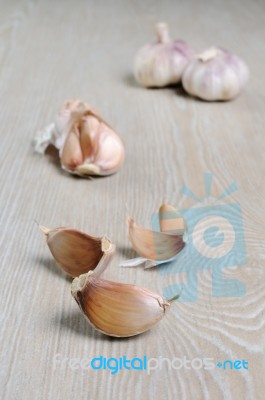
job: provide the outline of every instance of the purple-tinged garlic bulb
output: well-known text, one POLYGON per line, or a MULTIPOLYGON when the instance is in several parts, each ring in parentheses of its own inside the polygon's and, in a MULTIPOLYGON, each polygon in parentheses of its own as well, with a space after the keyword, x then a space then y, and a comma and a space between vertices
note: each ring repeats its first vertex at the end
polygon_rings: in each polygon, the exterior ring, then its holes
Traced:
POLYGON ((170 38, 167 25, 164 23, 159 23, 156 25, 157 43, 148 44, 141 48, 136 55, 134 66, 134 72, 135 78, 139 84, 145 87, 163 87, 180 82, 182 74, 188 62, 193 56, 193 51, 187 43, 181 40, 175 40, 170 38))
POLYGON ((237 56, 224 49, 217 47, 211 47, 191 61, 190 61, 185 70, 182 77, 182 84, 187 93, 208 101, 229 100, 237 96, 241 91, 247 82, 249 74, 248 68, 244 62, 237 56))

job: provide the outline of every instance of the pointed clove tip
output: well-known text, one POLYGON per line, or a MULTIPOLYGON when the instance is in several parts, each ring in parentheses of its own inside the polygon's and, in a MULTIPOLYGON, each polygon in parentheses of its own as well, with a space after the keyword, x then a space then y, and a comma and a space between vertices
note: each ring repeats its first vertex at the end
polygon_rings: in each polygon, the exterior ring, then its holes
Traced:
POLYGON ((125 202, 125 206, 126 216, 127 220, 130 216, 129 207, 127 202, 125 202))
POLYGON ((167 207, 167 203, 164 197, 162 201, 162 202, 159 208, 159 212, 163 211, 163 209, 167 207))
POLYGON ((38 224, 39 229, 40 229, 47 237, 50 231, 50 229, 42 225, 38 224))
POLYGON ((130 227, 134 224, 134 220, 129 216, 127 218, 127 223, 128 227, 130 227))
POLYGON ((160 214, 161 213, 168 212, 176 211, 176 208, 173 206, 169 204, 165 201, 164 200, 159 209, 160 214))
POLYGON ((175 295, 169 299, 166 299, 166 302, 170 304, 175 300, 176 300, 180 297, 181 293, 179 293, 175 295))

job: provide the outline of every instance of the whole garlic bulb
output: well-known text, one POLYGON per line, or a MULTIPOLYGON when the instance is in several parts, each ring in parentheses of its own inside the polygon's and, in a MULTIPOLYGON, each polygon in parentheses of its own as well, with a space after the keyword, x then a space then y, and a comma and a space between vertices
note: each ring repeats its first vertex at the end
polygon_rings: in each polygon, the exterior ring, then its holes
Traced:
POLYGON ((181 40, 172 40, 169 35, 168 28, 165 23, 159 23, 156 25, 157 43, 148 44, 139 50, 135 58, 134 71, 135 77, 138 83, 145 87, 161 87, 180 82, 183 71, 189 61, 193 56, 193 51, 188 44, 181 40))
POLYGON ((182 83, 184 88, 189 94, 208 101, 223 100, 229 100, 235 97, 240 93, 247 81, 249 75, 248 68, 244 62, 237 56, 224 49, 217 47, 211 47, 198 56, 194 60, 190 61, 185 70, 182 77, 182 83))

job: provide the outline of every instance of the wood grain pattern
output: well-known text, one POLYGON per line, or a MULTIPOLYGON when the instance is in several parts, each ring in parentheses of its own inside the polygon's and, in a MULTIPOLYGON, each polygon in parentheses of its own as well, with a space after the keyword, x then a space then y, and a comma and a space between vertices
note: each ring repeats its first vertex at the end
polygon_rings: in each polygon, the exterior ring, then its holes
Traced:
POLYGON ((40 399, 171 399, 258 400, 264 398, 264 348, 265 340, 264 317, 265 294, 264 199, 265 148, 264 129, 265 84, 264 77, 265 53, 265 4, 260 0, 167 1, 88 1, 0 0, 0 29, 1 164, 0 219, 1 294, 0 333, 0 397, 7 400, 40 399), (105 274, 105 278, 144 286, 161 294, 166 286, 186 281, 186 272, 162 275, 157 269, 119 268, 118 264, 122 259, 135 256, 128 242, 125 222, 126 206, 139 223, 151 226, 151 214, 156 211, 163 199, 182 208, 187 208, 195 204, 180 193, 180 188, 186 184, 200 197, 204 196, 203 175, 208 170, 214 174, 213 194, 218 195, 236 180, 239 190, 230 197, 240 203, 243 212, 244 230, 248 259, 246 264, 225 269, 224 278, 238 280, 246 284, 246 295, 242 297, 212 297, 212 276, 210 270, 199 270, 190 290, 198 288, 198 299, 193 302, 178 302, 172 305, 170 312, 154 329, 138 337, 122 340, 108 338, 93 330, 83 318, 70 294, 70 281, 56 266, 34 221, 53 227, 61 225, 75 227, 96 236, 107 234, 118 245, 114 261, 105 274), (172 36, 185 38, 198 51, 214 44, 220 44, 239 54, 250 67, 251 79, 244 93, 237 100, 227 103, 206 103, 185 96, 180 89, 146 90, 137 86, 132 76, 132 63, 135 52, 143 44, 151 40, 153 25, 158 20, 166 20, 171 27, 172 36), (60 170, 54 157, 34 154, 30 144, 35 132, 51 122, 62 103, 71 97, 78 97, 92 104, 119 133, 126 146, 126 163, 117 174, 103 179, 83 180, 68 175, 60 170), (171 370, 166 366, 149 374, 139 371, 121 371, 115 376, 108 371, 72 370, 68 367, 53 369, 53 360, 56 353, 69 358, 118 357, 122 356, 133 357, 195 358, 212 357, 215 361, 229 359, 246 359, 249 363, 249 370, 171 370))

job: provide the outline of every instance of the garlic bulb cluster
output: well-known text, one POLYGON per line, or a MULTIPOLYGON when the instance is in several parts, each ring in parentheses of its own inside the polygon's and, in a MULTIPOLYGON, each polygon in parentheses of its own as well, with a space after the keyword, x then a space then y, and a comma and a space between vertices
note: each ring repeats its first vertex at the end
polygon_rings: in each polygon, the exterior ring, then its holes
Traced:
POLYGON ((130 217, 128 219, 128 231, 129 239, 133 248, 140 257, 134 259, 123 261, 119 266, 126 267, 132 267, 143 264, 145 269, 170 261, 185 247, 185 235, 186 227, 184 219, 180 216, 175 207, 165 203, 159 207, 159 216, 160 232, 148 229, 139 225, 130 217))
POLYGON ((156 324, 164 315, 172 300, 178 298, 178 296, 166 301, 159 295, 147 289, 128 284, 114 282, 101 279, 94 277, 94 271, 80 276, 73 280, 71 291, 72 294, 89 323, 97 330, 110 336, 121 337, 127 337, 134 336, 146 331, 156 324))
POLYGON ((247 81, 249 73, 246 64, 237 56, 219 47, 211 47, 191 61, 190 61, 185 70, 182 77, 182 83, 184 88, 189 94, 208 101, 225 100, 229 100, 235 97, 240 93, 247 81))
POLYGON ((156 26, 157 42, 155 43, 145 45, 144 47, 140 49, 135 58, 134 69, 134 74, 136 79, 139 84, 145 87, 163 87, 172 84, 178 83, 181 79, 182 73, 188 62, 193 56, 193 51, 187 43, 181 40, 174 40, 170 38, 167 25, 164 23, 158 23, 156 26))
POLYGON ((85 177, 92 175, 109 175, 117 171, 124 161, 124 148, 123 144, 118 136, 110 126, 102 119, 100 115, 87 104, 79 100, 72 100, 66 102, 57 116, 56 121, 37 134, 34 140, 34 147, 36 151, 43 154, 48 146, 52 144, 58 149, 62 168, 70 173, 85 177))

